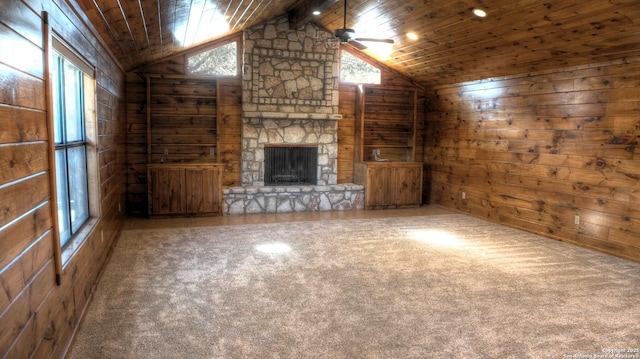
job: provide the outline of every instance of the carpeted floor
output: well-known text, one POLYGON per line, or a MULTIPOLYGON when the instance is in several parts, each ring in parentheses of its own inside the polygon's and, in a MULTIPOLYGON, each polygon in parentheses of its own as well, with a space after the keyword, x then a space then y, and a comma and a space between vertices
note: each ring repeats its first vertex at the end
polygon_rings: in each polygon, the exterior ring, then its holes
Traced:
POLYGON ((149 230, 125 230, 104 273, 69 358, 563 358, 606 354, 609 349, 632 349, 640 347, 640 264, 627 261, 463 215, 448 215, 149 230))

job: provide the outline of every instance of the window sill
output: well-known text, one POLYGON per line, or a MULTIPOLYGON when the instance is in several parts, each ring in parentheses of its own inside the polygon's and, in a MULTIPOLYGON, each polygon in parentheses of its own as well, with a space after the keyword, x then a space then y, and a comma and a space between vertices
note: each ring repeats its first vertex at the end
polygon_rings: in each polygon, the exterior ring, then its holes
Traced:
POLYGON ((82 227, 70 240, 68 244, 64 247, 61 254, 62 268, 64 269, 81 246, 83 245, 93 232, 93 230, 97 227, 98 219, 93 217, 88 219, 86 223, 82 227))

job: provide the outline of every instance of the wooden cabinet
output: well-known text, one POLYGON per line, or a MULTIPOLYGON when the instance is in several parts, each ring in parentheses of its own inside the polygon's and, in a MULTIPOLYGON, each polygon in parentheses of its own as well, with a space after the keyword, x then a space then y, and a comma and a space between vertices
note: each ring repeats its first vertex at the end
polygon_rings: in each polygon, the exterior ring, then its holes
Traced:
POLYGON ((221 205, 222 201, 221 192, 221 178, 223 166, 219 165, 208 168, 185 168, 185 187, 186 209, 187 214, 206 213, 222 213, 221 205))
POLYGON ((356 145, 355 162, 376 160, 373 154, 374 149, 379 151, 378 157, 391 161, 397 161, 410 162, 415 160, 417 90, 413 88, 395 87, 386 87, 374 85, 360 85, 358 89, 356 112, 356 120, 355 137, 356 145))
POLYGON ((363 85, 358 87, 358 91, 356 111, 354 181, 365 186, 365 209, 392 208, 408 206, 419 206, 422 201, 422 185, 423 165, 415 160, 417 90, 413 88, 380 86, 376 85, 363 85), (373 150, 377 151, 377 160, 373 150))
POLYGON ((149 212, 152 215, 183 214, 186 210, 185 202, 185 171, 181 168, 167 168, 148 166, 149 176, 149 201, 150 205, 149 212))
POLYGON ((218 214, 222 212, 221 203, 221 177, 223 168, 222 164, 149 164, 148 168, 149 188, 149 210, 150 216, 174 215, 205 215, 218 214))
POLYGON ((420 206, 422 197, 422 180, 423 164, 416 162, 361 162, 356 163, 354 177, 356 183, 365 186, 365 209, 372 209, 391 208, 413 206, 420 206))
POLYGON ((147 139, 148 199, 150 216, 187 215, 208 215, 222 213, 221 175, 224 167, 218 161, 219 126, 217 101, 218 85, 216 80, 208 77, 181 75, 147 75, 147 139))

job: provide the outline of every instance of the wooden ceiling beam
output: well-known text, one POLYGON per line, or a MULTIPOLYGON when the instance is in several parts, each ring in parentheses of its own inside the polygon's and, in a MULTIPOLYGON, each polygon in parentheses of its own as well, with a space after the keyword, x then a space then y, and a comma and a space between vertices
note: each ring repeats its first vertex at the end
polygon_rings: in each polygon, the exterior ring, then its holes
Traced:
POLYGON ((289 24, 291 29, 298 29, 302 27, 307 23, 311 21, 316 15, 313 14, 314 11, 319 11, 321 12, 333 5, 337 3, 340 0, 313 0, 309 1, 300 1, 294 8, 289 11, 289 24))

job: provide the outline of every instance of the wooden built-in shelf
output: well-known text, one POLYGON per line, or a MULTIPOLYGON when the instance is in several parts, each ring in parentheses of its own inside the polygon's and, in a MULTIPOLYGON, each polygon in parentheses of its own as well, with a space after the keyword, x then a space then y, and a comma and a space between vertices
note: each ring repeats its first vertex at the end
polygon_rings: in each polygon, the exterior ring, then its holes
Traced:
POLYGON ((373 152, 374 148, 380 150, 379 157, 388 160, 409 162, 415 160, 417 90, 413 88, 399 87, 387 87, 376 85, 362 85, 358 87, 356 113, 356 147, 355 162, 374 160, 373 152))
POLYGON ((181 75, 159 75, 149 74, 147 78, 147 127, 148 163, 154 163, 175 161, 186 162, 218 162, 218 137, 219 131, 217 102, 218 86, 216 80, 208 77, 181 75))
POLYGON ((221 213, 221 177, 224 167, 219 161, 219 129, 217 95, 219 91, 216 79, 200 76, 178 75, 157 75, 149 74, 147 78, 147 165, 149 215, 153 217, 171 215, 207 215, 221 213))
POLYGON ((419 206, 422 200, 422 188, 423 164, 415 161, 417 89, 413 88, 399 87, 389 87, 374 85, 364 85, 357 87, 356 108, 354 182, 365 187, 365 209, 371 209, 419 206), (379 151, 378 158, 388 161, 376 161, 374 150, 379 151))

